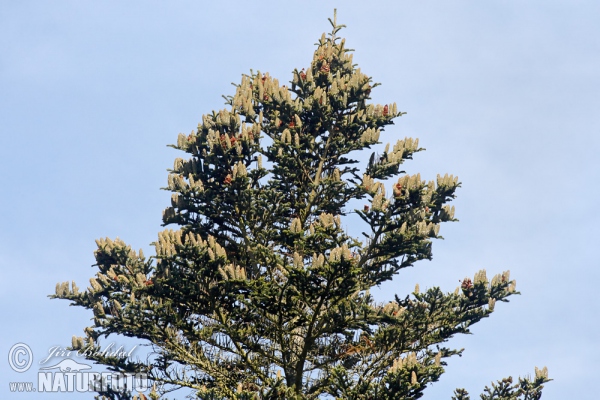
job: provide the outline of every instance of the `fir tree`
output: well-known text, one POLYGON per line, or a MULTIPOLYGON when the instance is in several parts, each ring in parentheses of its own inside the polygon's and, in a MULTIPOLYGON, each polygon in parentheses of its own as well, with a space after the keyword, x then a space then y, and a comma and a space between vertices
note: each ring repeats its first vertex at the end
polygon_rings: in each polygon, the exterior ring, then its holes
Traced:
MULTIPOLYGON (((441 222, 456 221, 450 202, 459 186, 458 178, 447 174, 429 182, 400 170, 403 163, 421 150, 417 139, 405 138, 378 154, 373 153, 362 169, 354 153, 377 145, 384 128, 402 115, 394 104, 376 105, 369 103, 371 90, 378 85, 354 65, 334 17, 332 34, 320 38, 312 61, 306 69, 295 70, 289 88, 260 71, 243 77, 233 96, 226 98, 228 107, 203 116, 196 132, 179 136, 175 148, 187 153, 187 158, 177 158, 167 180, 173 203, 163 212, 164 225, 179 225, 179 229, 161 231, 155 244, 156 255, 148 259, 118 239, 97 239, 96 264, 98 271, 87 290, 79 293, 75 284, 57 284, 55 298, 68 299, 76 305, 93 310, 93 326, 85 329, 86 337, 73 337, 72 349, 86 349, 88 359, 122 372, 145 372, 163 388, 190 387, 199 399, 417 399, 444 371, 445 359, 463 351, 442 346, 454 335, 468 333, 471 325, 490 315, 496 304, 517 293, 507 271, 488 279, 484 270, 464 280, 454 293, 444 293, 437 287, 421 292, 417 286, 412 294, 378 305, 368 290, 393 278, 400 270, 413 266, 416 261, 431 258, 431 240, 438 237, 441 222), (152 344, 157 356, 146 363, 93 353, 100 347, 97 339, 115 334, 141 339, 152 344), (351 236, 347 221, 359 217, 363 224, 362 237, 351 236)), ((481 399, 539 399, 548 371, 537 369, 534 379, 504 379, 486 389, 481 399)), ((106 398, 130 398, 132 394, 108 389, 97 391, 106 398)), ((469 400, 469 393, 459 388, 452 399, 469 400)), ((160 389, 150 395, 159 398, 160 389)))

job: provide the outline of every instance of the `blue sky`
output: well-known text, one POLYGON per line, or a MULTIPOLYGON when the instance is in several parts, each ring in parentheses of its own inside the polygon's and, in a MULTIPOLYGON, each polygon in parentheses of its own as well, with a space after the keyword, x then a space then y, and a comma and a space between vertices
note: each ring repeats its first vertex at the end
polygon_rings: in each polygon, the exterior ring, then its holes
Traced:
MULTIPOLYGON (((10 394, 7 382, 34 380, 36 371, 18 374, 10 369, 5 357, 13 343, 27 342, 39 361, 52 346, 68 346, 73 334, 81 335, 92 313, 69 307, 67 302, 48 299, 58 281, 75 280, 80 287, 88 287, 96 237, 118 237, 150 254, 170 194, 158 188, 166 186, 167 172, 178 152, 165 146, 176 141, 177 133, 193 131, 203 114, 223 107, 222 94, 233 94, 232 82, 251 69, 267 71, 282 82, 291 80, 291 70, 308 66, 318 37, 330 28, 327 20, 338 7, 338 21, 349 26, 341 33, 355 52, 354 61, 381 86, 372 92, 375 103, 397 102, 399 110, 408 112, 381 136, 384 142, 415 136, 428 151, 418 154, 405 170, 432 180, 438 172, 458 175, 462 184, 455 204, 460 222, 441 227, 445 240, 434 242, 434 261, 422 262, 373 294, 383 301, 412 290, 415 284, 452 291, 464 277, 486 267, 489 276, 509 268, 522 294, 473 327, 474 335, 457 338, 449 344, 467 348, 462 358, 450 359, 446 374, 426 392, 425 399, 449 399, 454 387, 466 387, 475 398, 486 384, 503 376, 533 374, 534 366, 548 366, 551 381, 546 388, 543 399, 593 399, 596 360, 600 357, 597 283, 599 279, 597 251, 600 110, 600 3, 593 1, 440 1, 325 1, 285 2, 116 1, 0 2, 0 171, 2 228, 0 232, 0 350, 1 398, 49 398, 53 395, 10 394)), ((60 398, 92 398, 67 393, 60 398)))

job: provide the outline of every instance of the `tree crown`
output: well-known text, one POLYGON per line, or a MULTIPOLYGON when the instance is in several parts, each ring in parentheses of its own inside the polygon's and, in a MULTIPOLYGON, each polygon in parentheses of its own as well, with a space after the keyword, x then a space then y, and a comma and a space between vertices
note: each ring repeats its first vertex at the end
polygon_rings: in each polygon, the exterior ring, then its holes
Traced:
MULTIPOLYGON (((407 175, 400 166, 421 149, 417 139, 403 138, 379 154, 373 152, 363 168, 356 155, 378 143, 383 130, 402 114, 394 104, 378 105, 369 103, 371 90, 378 86, 353 63, 351 51, 337 35, 342 26, 333 19, 331 34, 321 36, 309 67, 294 71, 289 87, 260 72, 244 75, 233 96, 226 97, 228 108, 205 115, 195 131, 179 135, 175 148, 187 153, 187 158, 177 158, 169 174, 167 190, 173 192, 171 204, 163 213, 164 225, 179 224, 179 229, 161 231, 155 244, 156 256, 147 259, 120 240, 100 239, 95 254, 98 273, 84 293, 66 283, 57 285, 56 295, 94 311, 94 326, 86 328, 86 339, 74 337, 73 348, 96 348, 98 337, 119 334, 147 340, 155 346, 157 356, 151 364, 95 355, 94 360, 121 371, 147 371, 156 382, 193 389, 200 399, 313 399, 325 396, 347 399, 417 399, 429 382, 436 381, 444 371, 445 359, 462 351, 440 346, 456 333, 468 333, 470 325, 491 314, 495 304, 516 292, 507 270, 489 280, 483 270, 472 279, 465 278, 454 293, 444 294, 438 287, 414 294, 378 305, 368 291, 419 260, 431 258, 431 239, 439 237, 440 223, 454 220, 454 208, 448 205, 460 183, 453 175, 439 175, 435 181, 423 181, 419 174, 407 175), (358 219, 363 223, 362 236, 351 236, 347 223, 358 219)), ((520 380, 534 392, 548 379, 541 371, 534 381, 520 380)), ((456 399, 468 399, 467 393, 458 391, 456 399)), ((117 394, 109 391, 100 394, 114 398, 117 394)))

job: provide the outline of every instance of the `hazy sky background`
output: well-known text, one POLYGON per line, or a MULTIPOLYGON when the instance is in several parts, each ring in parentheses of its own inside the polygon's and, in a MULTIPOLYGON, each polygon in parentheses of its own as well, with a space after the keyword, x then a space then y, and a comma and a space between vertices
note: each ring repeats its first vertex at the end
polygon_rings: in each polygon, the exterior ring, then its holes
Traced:
POLYGON ((158 188, 166 186, 167 170, 179 153, 165 146, 176 141, 178 132, 190 133, 206 113, 223 107, 222 94, 234 94, 231 84, 251 69, 269 72, 283 83, 291 80, 291 70, 309 66, 318 37, 331 28, 327 20, 338 7, 338 21, 349 26, 340 33, 355 52, 354 61, 381 86, 372 92, 375 103, 396 102, 405 114, 380 137, 386 142, 413 135, 426 150, 405 166, 408 171, 433 180, 438 172, 458 175, 462 184, 455 204, 460 222, 442 226, 444 240, 433 243, 434 261, 419 263, 374 294, 382 301, 412 290, 418 281, 422 289, 436 285, 451 292, 463 278, 485 267, 489 276, 509 268, 522 295, 497 305, 495 314, 472 327, 474 335, 454 339, 449 345, 466 348, 463 357, 450 359, 446 374, 425 392, 425 399, 450 399, 454 387, 466 387, 476 399, 485 385, 504 376, 533 374, 535 366, 547 366, 552 380, 544 389, 544 400, 596 399, 597 362, 600 358, 598 296, 598 224, 600 125, 600 4, 596 1, 499 1, 240 1, 218 2, 182 1, 36 1, 0 2, 0 205, 2 224, 0 238, 0 397, 14 399, 86 399, 93 395, 10 394, 7 382, 37 380, 38 363, 52 346, 69 346, 72 334, 81 335, 92 314, 46 296, 54 292, 55 283, 74 279, 83 289, 90 284, 96 237, 118 237, 149 255, 171 194, 158 188), (29 344, 35 353, 34 368, 20 375, 10 369, 6 359, 10 347, 19 341, 29 344))

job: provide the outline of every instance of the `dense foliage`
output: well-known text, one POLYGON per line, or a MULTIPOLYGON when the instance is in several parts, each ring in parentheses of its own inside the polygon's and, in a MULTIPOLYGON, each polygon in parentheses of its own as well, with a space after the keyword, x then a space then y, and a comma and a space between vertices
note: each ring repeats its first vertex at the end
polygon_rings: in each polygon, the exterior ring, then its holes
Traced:
MULTIPOLYGON (((439 237, 440 223, 454 220, 454 207, 448 206, 460 182, 449 174, 428 182, 400 171, 402 163, 421 150, 417 139, 403 138, 379 154, 374 153, 363 167, 355 156, 377 144, 383 129, 401 115, 395 104, 375 105, 368 102, 375 83, 355 66, 334 19, 332 34, 322 36, 308 68, 294 71, 290 87, 259 71, 243 77, 226 108, 203 116, 197 130, 188 135, 179 134, 175 148, 187 153, 187 158, 177 158, 168 178, 168 190, 173 191, 172 204, 162 214, 165 225, 179 225, 179 229, 161 231, 155 244, 156 255, 148 259, 120 240, 98 239, 95 255, 98 272, 84 293, 66 283, 57 285, 55 296, 94 311, 94 325, 85 329, 86 338, 73 338, 73 349, 99 349, 98 338, 116 333, 150 342, 157 354, 151 360, 138 362, 90 353, 88 358, 119 371, 143 371, 160 385, 150 396, 156 398, 169 388, 190 387, 199 399, 417 399, 444 371, 445 359, 463 351, 443 346, 454 334, 469 333, 469 327, 492 313, 495 305, 517 292, 508 271, 488 279, 484 271, 464 280, 454 293, 443 293, 437 286, 421 293, 417 286, 412 294, 378 305, 369 293, 369 289, 393 278, 401 269, 413 266, 416 261, 431 258, 431 240, 439 237)), ((536 376, 513 385, 510 377, 486 389, 483 399, 538 399, 547 376, 546 370, 536 370, 536 376)), ((108 390, 98 392, 108 398, 130 398, 133 394, 108 390)), ((467 392, 459 388, 453 399, 469 399, 467 392)))

